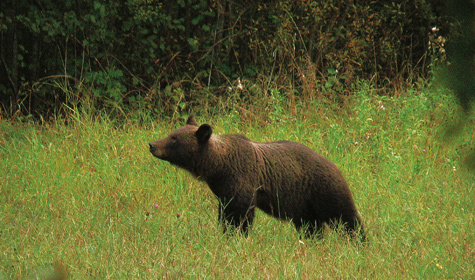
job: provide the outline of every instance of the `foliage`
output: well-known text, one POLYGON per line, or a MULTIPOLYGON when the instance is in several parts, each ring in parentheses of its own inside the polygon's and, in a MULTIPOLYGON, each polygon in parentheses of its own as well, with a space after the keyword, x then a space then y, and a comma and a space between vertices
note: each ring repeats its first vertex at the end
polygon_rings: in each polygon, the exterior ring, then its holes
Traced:
POLYGON ((127 117, 138 108, 154 107, 160 114, 168 115, 179 110, 168 94, 179 88, 184 93, 181 103, 215 98, 227 94, 227 87, 234 87, 237 77, 247 82, 249 86, 256 85, 265 96, 270 88, 282 88, 304 98, 313 98, 322 94, 350 94, 356 80, 363 79, 370 80, 375 86, 398 89, 421 77, 427 77, 428 66, 437 54, 427 51, 430 29, 436 24, 444 37, 451 27, 440 14, 443 5, 437 0, 399 1, 248 1, 197 0, 163 1, 158 0, 52 1, 7 0, 0 3, 1 66, 0 71, 0 101, 5 114, 12 116, 31 114, 46 117, 59 112, 66 113, 63 104, 70 107, 83 106, 99 110, 106 109, 121 117, 127 117))
POLYGON ((139 122, 118 123, 103 113, 92 116, 78 110, 71 111, 70 117, 40 124, 0 121, 0 248, 0 278, 39 278, 54 274, 69 275, 70 279, 114 279, 201 278, 226 279, 308 279, 333 278, 420 279, 471 278, 475 273, 475 192, 475 178, 473 173, 464 169, 461 163, 467 150, 473 149, 474 127, 464 129, 458 139, 449 145, 440 142, 441 131, 448 119, 456 117, 454 100, 443 92, 431 89, 414 90, 399 97, 377 96, 369 87, 361 88, 343 105, 329 102, 301 100, 289 104, 278 90, 272 89, 272 106, 251 112, 260 116, 256 118, 237 112, 223 115, 217 110, 199 116, 200 121, 212 124, 216 133, 242 133, 256 141, 286 139, 301 142, 327 157, 338 165, 350 184, 357 206, 365 221, 371 241, 363 247, 346 239, 346 235, 327 230, 323 240, 299 240, 293 225, 267 216, 260 211, 248 239, 237 236, 223 236, 217 224, 217 201, 207 186, 186 173, 152 157, 146 143, 164 136, 175 127, 181 127, 186 116, 177 114, 175 120, 163 119, 143 125, 139 122))
POLYGON ((451 52, 451 65, 441 68, 439 76, 440 80, 444 81, 457 97, 464 113, 470 113, 475 101, 475 31, 473 27, 475 24, 475 2, 468 0, 459 0, 450 2, 449 7, 451 16, 457 18, 460 24, 457 35, 450 43, 448 48, 451 52))

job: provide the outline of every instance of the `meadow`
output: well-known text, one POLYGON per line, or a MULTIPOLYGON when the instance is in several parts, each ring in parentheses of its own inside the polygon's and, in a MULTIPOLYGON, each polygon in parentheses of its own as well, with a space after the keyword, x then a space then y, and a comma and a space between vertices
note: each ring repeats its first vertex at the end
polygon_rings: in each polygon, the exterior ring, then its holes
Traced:
POLYGON ((325 99, 296 101, 275 90, 266 110, 218 112, 193 108, 199 123, 210 123, 217 134, 239 133, 259 142, 285 139, 303 143, 333 161, 342 171, 348 182, 367 229, 369 242, 364 245, 352 241, 340 232, 326 230, 323 239, 300 239, 292 224, 274 219, 259 211, 249 237, 223 235, 217 221, 217 201, 207 186, 187 173, 153 157, 148 150, 148 142, 164 137, 174 129, 182 126, 188 114, 177 113, 171 117, 141 121, 116 122, 104 114, 87 114, 76 108, 67 118, 60 117, 48 122, 14 122, 0 118, 0 279, 34 279, 53 275, 68 276, 72 279, 417 279, 469 279, 475 275, 475 170, 466 167, 465 155, 474 148, 474 117, 460 117, 455 99, 441 90, 415 88, 399 96, 379 96, 362 89, 341 103, 325 99), (449 126, 462 118, 466 125, 453 137, 445 135, 449 126))

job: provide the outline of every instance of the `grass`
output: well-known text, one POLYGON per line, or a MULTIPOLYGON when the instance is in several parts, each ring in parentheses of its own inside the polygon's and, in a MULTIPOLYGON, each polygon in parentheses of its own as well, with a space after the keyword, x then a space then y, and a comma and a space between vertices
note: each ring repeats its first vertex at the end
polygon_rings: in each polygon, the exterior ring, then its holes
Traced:
MULTIPOLYGON (((10 123, 1 119, 0 131, 0 279, 46 277, 55 274, 67 274, 73 279, 151 279, 155 278, 262 279, 374 278, 379 279, 432 279, 455 278, 467 279, 475 275, 474 170, 465 169, 462 162, 466 153, 475 147, 473 126, 466 126, 455 139, 444 141, 444 132, 448 120, 458 118, 453 98, 436 91, 416 90, 394 98, 371 95, 364 88, 339 106, 328 101, 308 101, 285 104, 285 98, 271 103, 266 110, 256 110, 246 117, 237 113, 198 115, 199 119, 213 125, 216 133, 242 133, 256 141, 286 139, 301 142, 326 156, 338 165, 348 180, 358 208, 365 221, 370 241, 366 246, 355 244, 337 232, 327 231, 323 240, 305 240, 301 244, 291 223, 281 222, 259 212, 249 238, 223 236, 217 224, 217 202, 205 184, 196 180, 190 175, 152 157, 148 151, 147 142, 166 136, 172 129, 169 120, 160 120, 142 125, 131 122, 119 126, 105 116, 93 117, 77 112, 71 118, 46 124, 10 123)), ((467 123, 474 123, 473 116, 467 123)), ((176 122, 174 128, 183 124, 176 122)))

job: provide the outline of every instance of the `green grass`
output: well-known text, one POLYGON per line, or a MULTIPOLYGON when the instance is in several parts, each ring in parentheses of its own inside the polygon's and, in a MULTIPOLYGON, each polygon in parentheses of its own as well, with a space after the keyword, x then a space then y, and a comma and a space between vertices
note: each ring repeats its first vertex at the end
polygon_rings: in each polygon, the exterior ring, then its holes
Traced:
MULTIPOLYGON (((444 128, 449 120, 458 118, 453 98, 430 90, 414 91, 397 98, 370 96, 364 89, 340 106, 329 101, 316 101, 285 103, 285 99, 272 103, 264 110, 256 110, 246 117, 235 113, 198 115, 199 121, 213 124, 216 133, 242 133, 256 141, 286 139, 300 142, 325 155, 339 166, 349 182, 358 208, 365 221, 370 241, 366 246, 355 244, 342 235, 331 231, 326 232, 323 240, 306 240, 301 244, 291 223, 278 221, 259 212, 249 238, 223 236, 217 224, 217 202, 206 185, 188 174, 152 157, 148 150, 148 142, 166 136, 173 128, 168 120, 159 120, 143 125, 132 122, 118 126, 106 117, 92 117, 78 113, 69 119, 41 125, 0 122, 0 279, 33 277, 52 274, 54 269, 66 271, 72 279, 178 279, 182 278, 235 279, 348 279, 439 279, 448 278, 467 279, 475 276, 474 170, 466 170, 461 164, 467 152, 475 147, 473 125, 466 126, 454 140, 444 141, 444 128)), ((475 123, 472 117, 467 123, 475 123)))

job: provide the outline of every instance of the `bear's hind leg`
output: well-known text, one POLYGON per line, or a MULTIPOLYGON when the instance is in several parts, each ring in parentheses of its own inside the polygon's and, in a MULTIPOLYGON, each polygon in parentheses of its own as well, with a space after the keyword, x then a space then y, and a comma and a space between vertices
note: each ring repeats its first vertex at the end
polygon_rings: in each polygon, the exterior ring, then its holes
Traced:
POLYGON ((368 241, 364 228, 362 221, 362 220, 358 214, 350 220, 352 221, 345 224, 346 231, 350 234, 352 238, 360 238, 360 241, 364 243, 368 241))
MULTIPOLYGON (((365 242, 368 240, 367 239, 362 222, 362 221, 358 214, 354 216, 349 218, 343 218, 340 220, 343 226, 346 233, 353 239, 357 238, 359 237, 361 242, 365 242)), ((331 226, 333 228, 335 228, 336 224, 339 224, 332 221, 331 226)))

